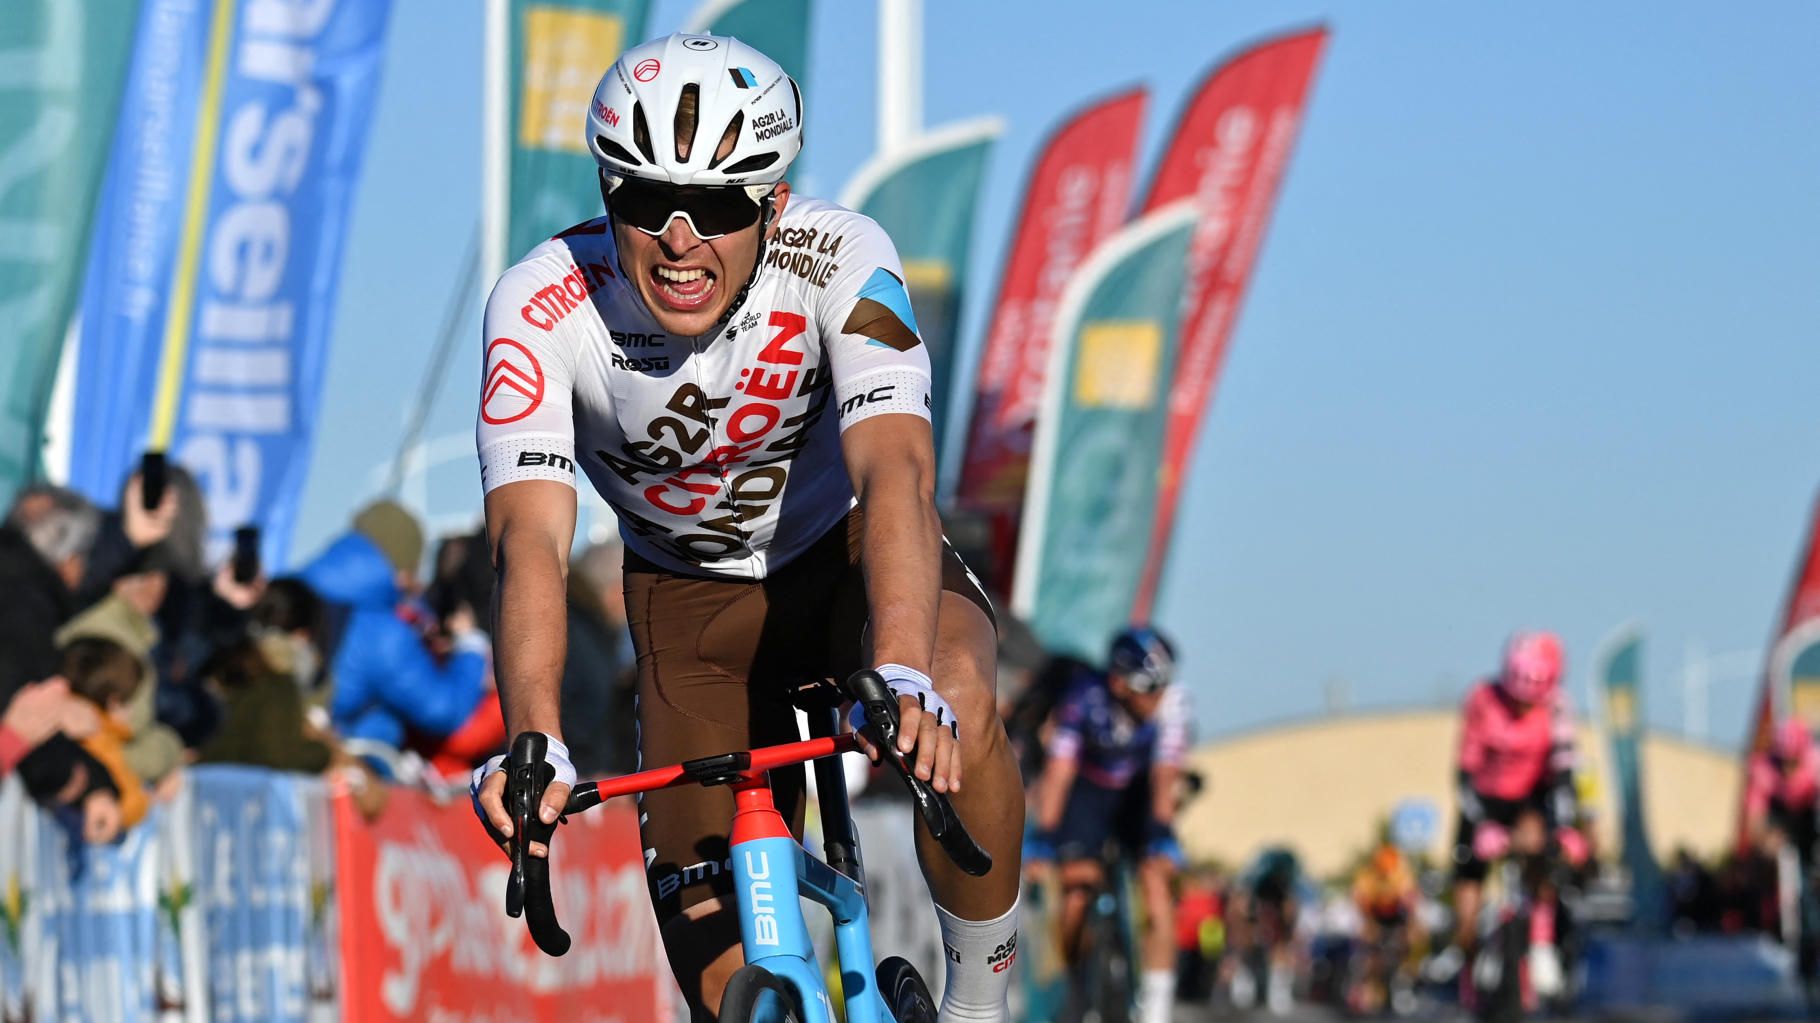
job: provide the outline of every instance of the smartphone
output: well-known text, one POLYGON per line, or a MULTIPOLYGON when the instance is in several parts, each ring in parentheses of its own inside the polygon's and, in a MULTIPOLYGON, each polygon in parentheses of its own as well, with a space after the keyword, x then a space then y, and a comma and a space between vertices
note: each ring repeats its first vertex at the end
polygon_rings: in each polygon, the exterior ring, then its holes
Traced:
POLYGON ((165 453, 158 451, 147 451, 143 453, 140 467, 141 497, 142 507, 148 511, 155 511, 162 502, 167 482, 166 463, 165 453))
POLYGON ((260 558, 259 554, 260 528, 255 525, 243 525, 234 531, 234 548, 231 563, 231 572, 234 582, 243 585, 253 582, 258 576, 260 571, 260 558))

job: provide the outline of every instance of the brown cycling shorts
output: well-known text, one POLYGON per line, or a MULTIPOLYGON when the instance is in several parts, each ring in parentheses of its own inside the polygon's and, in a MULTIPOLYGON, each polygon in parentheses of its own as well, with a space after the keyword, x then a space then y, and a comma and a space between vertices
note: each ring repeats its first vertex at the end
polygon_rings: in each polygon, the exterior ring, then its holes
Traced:
MULTIPOLYGON (((863 636, 868 615, 859 554, 861 515, 856 509, 796 559, 759 582, 708 578, 669 572, 628 551, 625 578, 628 620, 637 657, 640 764, 648 768, 736 750, 795 741, 801 738, 788 691, 810 680, 842 678, 861 667, 863 636)), ((686 786, 644 794, 640 816, 649 890, 660 925, 693 904, 732 892, 728 836, 735 803, 726 787, 686 786)), ((804 807, 803 771, 792 769, 771 772, 775 802, 800 838, 804 807)), ((942 585, 993 615, 989 601, 957 554, 944 543, 942 585)))

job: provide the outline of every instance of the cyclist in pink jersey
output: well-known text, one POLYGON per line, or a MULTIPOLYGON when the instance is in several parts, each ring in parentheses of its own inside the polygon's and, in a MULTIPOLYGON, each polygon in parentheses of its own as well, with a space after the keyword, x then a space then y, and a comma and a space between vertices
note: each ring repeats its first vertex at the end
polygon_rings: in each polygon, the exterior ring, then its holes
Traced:
POLYGON ((1820 754, 1806 723, 1791 717, 1776 724, 1768 747, 1753 754, 1749 763, 1745 801, 1746 832, 1752 844, 1773 853, 1781 842, 1793 843, 1804 869, 1811 868, 1813 847, 1816 836, 1816 806, 1820 801, 1820 754))
MULTIPOLYGON (((1507 855, 1534 856, 1553 850, 1572 863, 1584 862, 1589 850, 1585 839, 1576 829, 1574 724, 1570 706, 1559 686, 1565 662, 1559 639, 1550 632, 1514 634, 1507 646, 1499 676, 1474 685, 1464 703, 1457 768, 1459 814, 1454 851, 1454 893, 1459 961, 1469 961, 1478 935, 1475 926, 1482 903, 1482 885, 1492 862, 1507 855)), ((1532 974, 1558 975, 1552 893, 1544 893, 1532 918, 1532 974)))

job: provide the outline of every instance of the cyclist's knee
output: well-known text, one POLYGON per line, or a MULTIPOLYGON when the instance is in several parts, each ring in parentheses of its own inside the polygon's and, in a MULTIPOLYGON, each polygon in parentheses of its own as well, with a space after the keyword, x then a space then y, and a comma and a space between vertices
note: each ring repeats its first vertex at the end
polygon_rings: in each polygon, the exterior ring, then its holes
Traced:
POLYGON ((1061 882, 1070 895, 1084 892, 1089 889, 1097 887, 1104 883, 1104 873, 1100 863, 1090 860, 1073 860, 1064 862, 1061 866, 1059 874, 1061 882))

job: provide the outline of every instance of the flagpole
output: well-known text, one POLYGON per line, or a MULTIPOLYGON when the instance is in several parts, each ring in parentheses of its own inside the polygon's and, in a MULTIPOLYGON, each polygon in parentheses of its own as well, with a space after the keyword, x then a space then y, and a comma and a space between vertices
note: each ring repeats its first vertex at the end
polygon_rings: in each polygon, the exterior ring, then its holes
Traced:
POLYGON ((878 150, 882 155, 897 151, 920 131, 922 120, 922 0, 879 0, 879 27, 878 150))
POLYGON ((507 110, 508 0, 485 0, 484 80, 482 137, 483 143, 480 267, 483 286, 489 290, 503 272, 507 246, 506 231, 509 182, 507 110))

